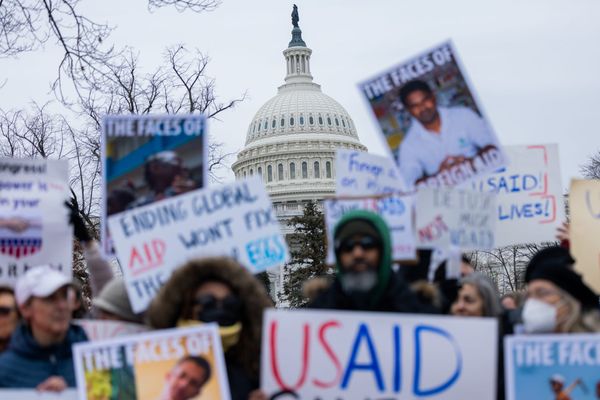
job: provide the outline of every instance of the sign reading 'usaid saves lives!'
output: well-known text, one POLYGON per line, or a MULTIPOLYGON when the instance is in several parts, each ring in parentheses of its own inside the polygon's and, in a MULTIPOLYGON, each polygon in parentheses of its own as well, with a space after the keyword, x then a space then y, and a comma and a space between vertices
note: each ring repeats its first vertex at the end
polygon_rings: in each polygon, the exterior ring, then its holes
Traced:
POLYGON ((195 191, 170 199, 164 200, 109 217, 108 224, 122 268, 128 292, 134 311, 139 312, 145 310, 151 300, 173 271, 190 258, 220 255, 232 256, 253 273, 260 272, 288 261, 288 251, 268 195, 260 178, 254 177, 231 184, 195 191))

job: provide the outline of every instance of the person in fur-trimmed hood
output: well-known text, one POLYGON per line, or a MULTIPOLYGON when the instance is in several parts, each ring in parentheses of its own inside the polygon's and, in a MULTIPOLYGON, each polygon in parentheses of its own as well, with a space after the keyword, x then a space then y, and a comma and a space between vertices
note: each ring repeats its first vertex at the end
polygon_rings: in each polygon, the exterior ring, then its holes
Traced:
POLYGON ((218 323, 225 357, 232 399, 247 399, 250 393, 259 387, 259 368, 262 319, 264 309, 273 305, 260 281, 233 259, 224 257, 215 257, 194 260, 190 261, 176 270, 154 299, 147 311, 146 316, 149 325, 156 329, 163 329, 212 322, 218 323))

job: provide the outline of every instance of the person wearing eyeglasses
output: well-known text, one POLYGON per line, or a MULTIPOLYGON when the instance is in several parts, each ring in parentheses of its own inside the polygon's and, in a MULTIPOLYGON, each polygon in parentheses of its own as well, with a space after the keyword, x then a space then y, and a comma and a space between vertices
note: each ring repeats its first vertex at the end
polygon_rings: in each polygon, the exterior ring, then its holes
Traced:
POLYGON ((71 279, 46 265, 32 268, 17 280, 15 288, 15 297, 23 321, 13 332, 8 349, 0 355, 0 388, 34 388, 40 391, 60 392, 69 387, 76 387, 75 376, 72 353, 72 345, 79 342, 87 341, 87 336, 81 327, 71 324, 71 314, 72 308, 70 291, 73 291, 71 279))
POLYGON ((259 384, 259 365, 263 310, 273 305, 262 283, 236 261, 225 256, 192 260, 176 269, 154 299, 146 312, 146 317, 150 326, 156 329, 162 329, 216 322, 219 326, 219 332, 223 348, 231 395, 232 400, 246 400, 259 384))
POLYGON ((13 289, 6 287, 0 287, 0 354, 7 349, 11 336, 17 325, 19 320, 15 298, 13 289))
POLYGON ((568 250, 562 247, 555 246, 541 250, 532 258, 527 267, 525 278, 527 285, 526 299, 522 312, 523 330, 527 333, 583 333, 600 332, 600 305, 598 295, 584 283, 581 276, 573 268, 575 261, 570 255, 568 250))
POLYGON ((334 240, 336 263, 336 274, 333 283, 308 305, 311 308, 374 311, 407 312, 411 313, 428 312, 439 312, 433 306, 421 302, 400 275, 392 272, 392 249, 389 228, 383 219, 374 212, 362 210, 355 210, 344 215, 334 229, 334 240))

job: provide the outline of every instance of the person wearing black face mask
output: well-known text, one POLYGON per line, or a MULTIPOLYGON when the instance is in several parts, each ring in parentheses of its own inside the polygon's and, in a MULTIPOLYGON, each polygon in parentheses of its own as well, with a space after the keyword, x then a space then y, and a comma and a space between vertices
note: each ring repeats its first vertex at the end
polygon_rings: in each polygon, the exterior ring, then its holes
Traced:
POLYGON ((226 257, 217 257, 193 260, 175 270, 168 282, 163 286, 148 309, 146 315, 149 325, 156 329, 164 329, 180 326, 187 326, 215 322, 219 324, 219 331, 223 347, 232 400, 247 399, 251 392, 258 388, 260 350, 263 310, 273 305, 262 284, 251 274, 234 260, 226 257))
POLYGON ((346 214, 337 224, 334 231, 334 240, 336 260, 336 277, 331 286, 309 304, 309 308, 335 309, 369 311, 382 311, 416 313, 439 312, 435 307, 420 302, 401 277, 391 270, 392 256, 390 232, 384 220, 378 215, 369 211, 357 210, 346 214))

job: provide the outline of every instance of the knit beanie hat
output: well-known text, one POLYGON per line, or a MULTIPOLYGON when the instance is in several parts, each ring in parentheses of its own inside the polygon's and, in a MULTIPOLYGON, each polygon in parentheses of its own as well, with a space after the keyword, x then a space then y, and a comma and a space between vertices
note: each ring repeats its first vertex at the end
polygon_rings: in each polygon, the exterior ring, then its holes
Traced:
POLYGON ((133 312, 126 289, 124 279, 117 277, 114 278, 106 284, 97 297, 92 300, 92 304, 96 307, 102 310, 113 314, 129 322, 139 323, 143 322, 141 315, 138 315, 133 312))

